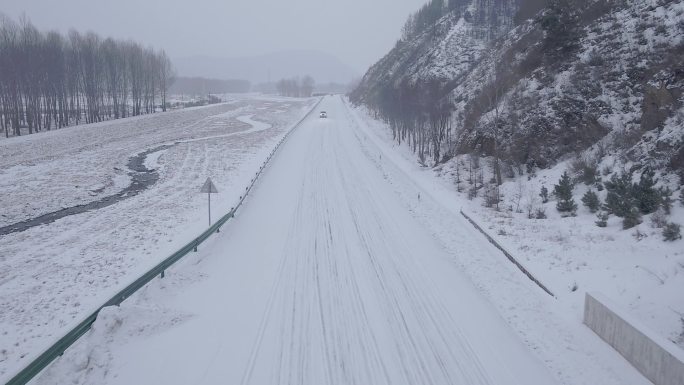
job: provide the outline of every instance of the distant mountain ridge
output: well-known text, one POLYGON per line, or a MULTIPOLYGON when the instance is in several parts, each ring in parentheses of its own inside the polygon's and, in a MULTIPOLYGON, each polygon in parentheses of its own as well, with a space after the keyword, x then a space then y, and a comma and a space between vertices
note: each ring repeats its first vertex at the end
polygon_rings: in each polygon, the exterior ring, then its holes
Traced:
POLYGON ((255 84, 271 81, 275 82, 283 78, 310 75, 319 83, 347 83, 358 76, 358 72, 333 55, 319 51, 309 50, 294 50, 247 57, 225 57, 195 56, 174 59, 174 64, 179 75, 189 77, 201 77, 221 79, 243 79, 255 84))

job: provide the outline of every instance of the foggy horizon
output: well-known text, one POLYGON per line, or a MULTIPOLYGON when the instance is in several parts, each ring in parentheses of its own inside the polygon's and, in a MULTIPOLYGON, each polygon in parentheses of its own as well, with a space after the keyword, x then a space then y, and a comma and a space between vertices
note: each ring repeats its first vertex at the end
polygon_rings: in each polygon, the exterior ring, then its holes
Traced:
POLYGON ((26 2, 22 0, 6 0, 1 13, 17 21, 24 15, 41 31, 55 30, 65 33, 72 29, 82 32, 94 32, 104 37, 133 40, 144 45, 165 50, 173 61, 190 57, 245 58, 292 51, 316 51, 336 57, 360 76, 391 49, 400 36, 401 29, 408 16, 424 4, 426 0, 405 0, 399 1, 383 0, 370 2, 355 0, 338 3, 330 1, 305 0, 294 3, 286 3, 273 0, 246 3, 234 1, 199 0, 191 3, 176 1, 138 3, 133 0, 124 0, 113 3, 101 1, 68 0, 56 2, 26 2))

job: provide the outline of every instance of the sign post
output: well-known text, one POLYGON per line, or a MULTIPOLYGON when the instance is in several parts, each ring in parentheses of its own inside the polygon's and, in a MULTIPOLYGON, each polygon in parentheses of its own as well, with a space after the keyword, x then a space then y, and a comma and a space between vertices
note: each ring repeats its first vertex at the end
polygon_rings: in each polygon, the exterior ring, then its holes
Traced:
POLYGON ((207 178, 206 182, 205 182, 200 191, 200 193, 207 193, 208 195, 208 208, 209 224, 209 228, 211 225, 211 194, 214 193, 218 193, 218 191, 216 187, 213 183, 210 178, 207 178))

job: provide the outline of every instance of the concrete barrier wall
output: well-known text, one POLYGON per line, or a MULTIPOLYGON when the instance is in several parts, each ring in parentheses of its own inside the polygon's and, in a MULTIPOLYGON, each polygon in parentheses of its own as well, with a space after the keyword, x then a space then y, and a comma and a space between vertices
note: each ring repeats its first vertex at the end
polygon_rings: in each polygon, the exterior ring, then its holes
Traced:
POLYGON ((584 323, 615 349, 648 379, 656 385, 684 385, 684 351, 678 348, 675 344, 652 331, 600 294, 596 293, 587 293, 585 298, 584 317, 584 323))

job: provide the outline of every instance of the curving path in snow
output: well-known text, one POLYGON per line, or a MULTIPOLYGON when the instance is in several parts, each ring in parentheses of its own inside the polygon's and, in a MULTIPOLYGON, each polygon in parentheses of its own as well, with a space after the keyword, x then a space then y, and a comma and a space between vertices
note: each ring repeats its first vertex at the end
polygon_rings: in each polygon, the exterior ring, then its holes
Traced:
POLYGON ((197 142, 222 138, 226 138, 231 137, 237 135, 241 135, 253 133, 270 129, 272 125, 261 121, 253 120, 254 115, 246 115, 237 117, 235 119, 252 127, 241 131, 218 135, 204 137, 185 140, 179 141, 174 142, 174 144, 184 143, 188 143, 197 142))
POLYGON ((272 125, 252 119, 253 115, 238 116, 236 120, 251 126, 249 129, 226 134, 176 141, 171 144, 159 146, 142 152, 130 158, 127 164, 129 170, 128 174, 131 179, 130 184, 118 192, 87 203, 65 208, 16 223, 0 227, 0 236, 12 233, 25 231, 31 228, 51 223, 68 216, 75 215, 107 207, 134 196, 146 190, 155 184, 159 179, 159 173, 153 168, 146 167, 149 156, 157 157, 173 146, 183 143, 199 142, 253 133, 270 129, 272 125))
MULTIPOLYGON (((417 222, 361 146, 341 98, 326 98, 319 108, 329 112, 329 119, 309 118, 295 131, 266 171, 237 218, 196 257, 191 256, 161 279, 119 308, 106 310, 91 333, 43 374, 37 383, 87 383, 110 384, 152 383, 175 384, 355 384, 392 385, 500 384, 553 385, 556 380, 452 261, 451 257, 435 240, 430 232, 417 222)), ((483 237, 482 250, 492 248, 483 237)))

